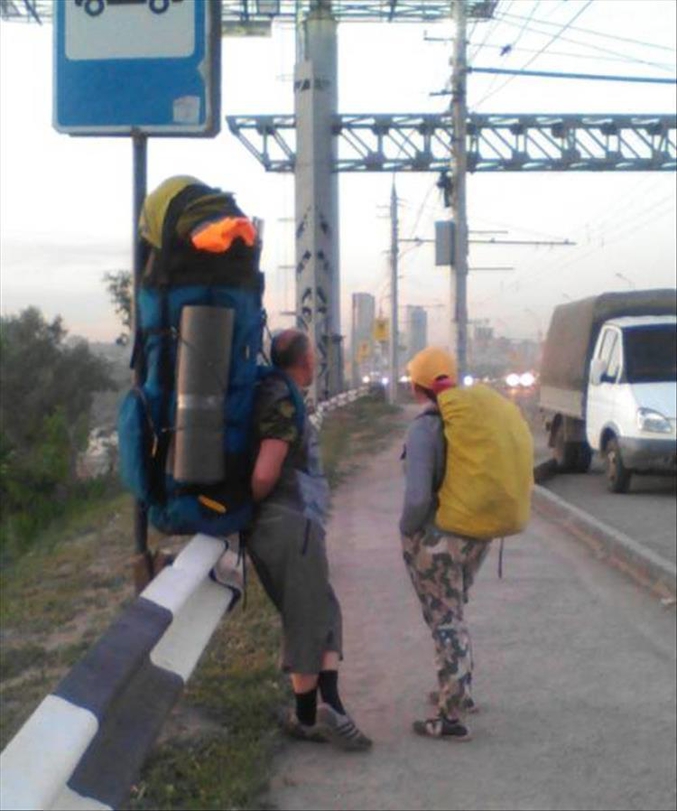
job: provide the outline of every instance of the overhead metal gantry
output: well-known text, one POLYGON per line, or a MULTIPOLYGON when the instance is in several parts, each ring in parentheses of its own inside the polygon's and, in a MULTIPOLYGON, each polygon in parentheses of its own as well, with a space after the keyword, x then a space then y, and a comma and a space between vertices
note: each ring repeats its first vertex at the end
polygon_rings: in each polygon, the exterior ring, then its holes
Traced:
MULTIPOLYGON (((433 22, 450 18, 450 0, 333 0, 332 11, 334 18, 339 21, 370 22, 433 22)), ((316 0, 221 0, 222 20, 225 30, 237 26, 250 26, 254 29, 278 19, 295 22, 306 15, 312 7, 316 5, 316 0)), ((45 22, 51 19, 54 0, 0 0, 0 18, 8 21, 45 22)), ((471 0, 468 4, 468 15, 476 18, 490 18, 499 0, 471 0)))
MULTIPOLYGON (((677 167, 677 115, 580 115, 470 114, 467 120, 467 150, 468 170, 472 172, 509 171, 674 171, 677 167)), ((335 115, 332 132, 338 139, 338 156, 333 170, 340 172, 445 172, 449 167, 453 131, 451 113, 419 114, 335 115)), ((296 124, 294 115, 227 116, 229 129, 257 159, 268 172, 294 172, 296 162, 296 124)))
MULTIPOLYGON (((466 18, 491 19, 498 0, 220 0, 223 33, 256 33, 277 20, 295 24, 297 36, 297 56, 294 75, 294 115, 229 116, 228 127, 269 171, 295 173, 296 251, 296 308, 298 325, 309 331, 318 350, 318 373, 311 400, 323 399, 341 389, 342 350, 339 317, 339 255, 338 172, 345 171, 429 171, 453 175, 453 183, 444 183, 460 235, 468 228, 458 199, 466 171, 664 171, 677 169, 675 115, 477 115, 468 113, 465 98, 466 60, 453 57, 452 114, 340 115, 337 109, 337 26, 339 22, 433 22, 448 19, 454 12, 456 29, 466 18)), ((51 19, 52 0, 0 0, 0 20, 39 22, 51 19)), ((457 304, 466 300, 460 287, 456 294, 459 358, 463 353, 467 312, 457 304)), ((461 239, 456 238, 455 277, 464 280, 461 239)), ((455 38, 455 53, 465 42, 465 35, 455 38)))

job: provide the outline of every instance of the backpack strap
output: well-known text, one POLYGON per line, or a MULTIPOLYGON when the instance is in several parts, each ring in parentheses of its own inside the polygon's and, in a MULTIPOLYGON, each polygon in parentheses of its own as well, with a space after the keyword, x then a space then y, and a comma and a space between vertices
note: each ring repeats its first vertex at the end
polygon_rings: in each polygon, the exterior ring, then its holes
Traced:
POLYGON ((296 426, 300 436, 302 436, 305 427, 306 407, 303 397, 296 383, 283 371, 278 369, 277 372, 287 384, 293 405, 295 409, 295 416, 296 426))
POLYGON ((297 385, 288 374, 281 369, 272 365, 270 366, 259 366, 258 371, 259 380, 264 380, 269 377, 274 376, 282 380, 286 383, 289 393, 289 395, 295 410, 295 418, 296 426, 300 436, 302 436, 304 431, 306 414, 307 410, 303 396, 297 385))

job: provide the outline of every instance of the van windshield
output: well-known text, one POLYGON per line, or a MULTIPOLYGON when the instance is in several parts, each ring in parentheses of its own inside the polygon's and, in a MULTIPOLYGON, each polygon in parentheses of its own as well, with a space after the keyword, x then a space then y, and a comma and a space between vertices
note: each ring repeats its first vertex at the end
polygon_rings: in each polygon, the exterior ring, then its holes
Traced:
POLYGON ((624 330, 624 350, 626 375, 629 383, 643 383, 673 381, 677 378, 677 324, 659 324, 652 326, 644 326, 624 330))

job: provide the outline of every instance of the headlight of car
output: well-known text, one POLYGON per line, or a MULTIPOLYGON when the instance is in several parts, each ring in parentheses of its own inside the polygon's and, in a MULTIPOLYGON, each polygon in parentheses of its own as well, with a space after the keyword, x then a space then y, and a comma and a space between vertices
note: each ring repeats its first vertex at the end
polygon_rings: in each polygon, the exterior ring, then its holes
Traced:
POLYGON ((672 433, 672 428, 670 421, 658 412, 651 409, 640 408, 637 413, 637 423, 640 430, 655 433, 672 433))

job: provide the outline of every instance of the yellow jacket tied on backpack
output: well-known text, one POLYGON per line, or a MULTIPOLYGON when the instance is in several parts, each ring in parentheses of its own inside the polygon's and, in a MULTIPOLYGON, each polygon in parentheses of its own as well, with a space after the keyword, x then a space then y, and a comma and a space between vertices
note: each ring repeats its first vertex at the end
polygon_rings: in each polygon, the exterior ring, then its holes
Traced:
POLYGON ((445 478, 438 494, 437 526, 444 531, 479 539, 489 539, 515 534, 523 530, 529 520, 531 495, 533 484, 533 443, 530 431, 517 406, 487 386, 476 385, 471 387, 447 389, 438 395, 438 404, 443 421, 447 450, 445 478))

